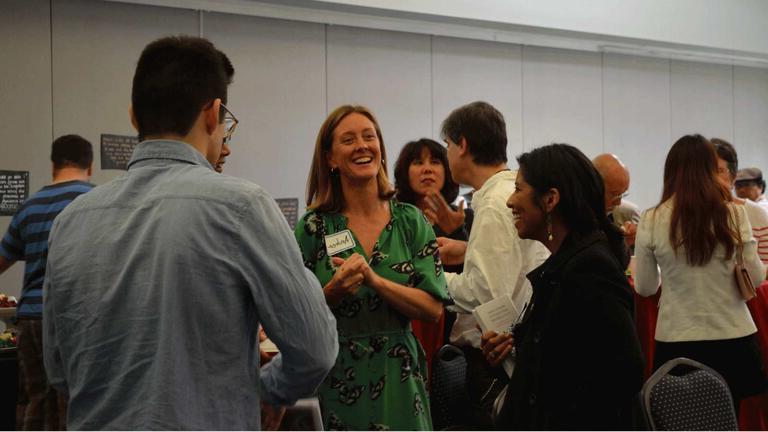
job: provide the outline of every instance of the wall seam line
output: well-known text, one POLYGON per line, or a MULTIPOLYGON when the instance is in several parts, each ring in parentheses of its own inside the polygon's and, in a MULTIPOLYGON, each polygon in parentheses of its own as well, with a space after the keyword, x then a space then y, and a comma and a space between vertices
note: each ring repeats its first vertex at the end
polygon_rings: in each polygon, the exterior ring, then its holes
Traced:
POLYGON ((602 141, 602 154, 607 152, 605 135, 606 137, 605 104, 605 52, 600 52, 601 60, 601 119, 602 135, 601 133, 602 141))
POLYGON ((525 46, 520 44, 520 73, 521 79, 520 81, 521 85, 520 89, 521 99, 521 129, 522 151, 525 152, 526 151, 525 116, 525 87, 524 58, 525 46))
POLYGON ((430 35, 430 100, 430 135, 435 133, 435 116, 434 82, 435 71, 434 66, 434 52, 433 47, 434 39, 434 35, 430 35))
POLYGON ((329 25, 324 23, 324 58, 325 56, 324 66, 325 78, 324 76, 325 84, 325 116, 329 115, 329 93, 328 86, 329 88, 328 57, 328 35, 329 25))
POLYGON ((54 106, 54 81, 53 36, 53 0, 49 0, 49 35, 50 65, 50 84, 51 118, 51 138, 50 142, 53 142, 55 131, 55 121, 54 117, 55 113, 54 106))

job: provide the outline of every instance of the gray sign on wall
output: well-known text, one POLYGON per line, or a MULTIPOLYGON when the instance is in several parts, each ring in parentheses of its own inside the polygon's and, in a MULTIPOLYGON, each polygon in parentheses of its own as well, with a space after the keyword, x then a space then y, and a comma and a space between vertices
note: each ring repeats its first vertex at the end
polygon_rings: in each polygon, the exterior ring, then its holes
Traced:
POLYGON ((274 200, 276 201, 280 209, 284 215, 290 227, 294 229, 297 223, 298 217, 298 198, 278 198, 274 200))
POLYGON ((101 169, 109 169, 126 170, 135 146, 138 144, 138 138, 133 136, 106 134, 101 134, 101 169))
POLYGON ((29 195, 29 171, 14 171, 0 170, 0 216, 9 216, 14 215, 17 210, 29 195))

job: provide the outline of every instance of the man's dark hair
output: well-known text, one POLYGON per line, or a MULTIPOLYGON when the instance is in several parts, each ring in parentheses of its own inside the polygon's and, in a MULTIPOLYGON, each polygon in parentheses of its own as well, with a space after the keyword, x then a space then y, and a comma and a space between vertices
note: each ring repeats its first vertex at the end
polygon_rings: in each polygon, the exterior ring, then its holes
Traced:
POLYGON ((735 178, 738 170, 738 159, 736 151, 732 144, 720 138, 712 138, 710 141, 715 147, 716 152, 719 158, 724 160, 726 163, 732 179, 735 178))
POLYGON ((67 167, 75 167, 83 169, 88 169, 93 161, 93 152, 91 143, 82 137, 78 135, 71 134, 62 136, 53 141, 51 149, 51 159, 55 169, 59 169, 67 167))
POLYGON ((449 139, 458 146, 461 137, 465 138, 470 153, 474 162, 480 165, 495 165, 508 162, 506 150, 507 144, 506 127, 503 115, 491 105, 485 102, 477 101, 455 109, 443 122, 441 134, 443 139, 449 139))
POLYGON ((133 81, 132 96, 132 108, 136 119, 140 141, 149 136, 167 134, 185 136, 190 130, 202 108, 218 97, 224 104, 227 100, 227 87, 232 81, 234 69, 226 55, 215 48, 211 42, 201 38, 185 36, 174 36, 156 40, 145 47, 139 59, 133 81))

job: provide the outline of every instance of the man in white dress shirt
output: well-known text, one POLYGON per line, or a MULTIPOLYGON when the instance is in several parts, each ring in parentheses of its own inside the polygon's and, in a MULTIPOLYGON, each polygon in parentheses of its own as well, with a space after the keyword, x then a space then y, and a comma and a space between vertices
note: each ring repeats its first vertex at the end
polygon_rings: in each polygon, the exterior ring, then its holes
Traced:
POLYGON ((440 254, 444 264, 464 264, 463 274, 446 273, 448 289, 455 302, 454 308, 460 313, 452 329, 450 341, 464 349, 467 361, 467 379, 469 396, 472 404, 470 424, 480 429, 492 429, 490 414, 493 402, 503 386, 502 381, 494 380, 494 372, 482 355, 480 348, 480 332, 471 313, 475 307, 504 295, 510 295, 519 315, 531 296, 531 286, 525 275, 544 261, 549 253, 542 244, 531 240, 521 240, 518 236, 511 211, 506 206, 507 199, 514 192, 516 173, 508 168, 506 148, 507 144, 505 121, 501 113, 486 102, 475 102, 455 109, 442 124, 442 135, 447 145, 447 155, 453 179, 458 183, 470 186, 475 190, 471 204, 475 214, 468 242, 439 237, 440 254))

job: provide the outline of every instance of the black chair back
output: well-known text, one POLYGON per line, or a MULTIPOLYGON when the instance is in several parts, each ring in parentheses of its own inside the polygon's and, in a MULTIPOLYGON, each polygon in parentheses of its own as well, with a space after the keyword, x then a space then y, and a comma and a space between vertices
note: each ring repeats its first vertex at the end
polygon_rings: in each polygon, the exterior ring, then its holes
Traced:
POLYGON ((469 409, 466 382, 466 370, 467 364, 462 349, 452 345, 444 345, 438 352, 433 361, 432 374, 430 389, 430 404, 434 430, 442 430, 466 425, 466 416, 469 409))
POLYGON ((665 363, 647 380, 641 391, 643 407, 652 430, 739 430, 732 397, 726 382, 716 371, 698 362, 685 358, 676 358, 665 363))

